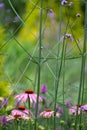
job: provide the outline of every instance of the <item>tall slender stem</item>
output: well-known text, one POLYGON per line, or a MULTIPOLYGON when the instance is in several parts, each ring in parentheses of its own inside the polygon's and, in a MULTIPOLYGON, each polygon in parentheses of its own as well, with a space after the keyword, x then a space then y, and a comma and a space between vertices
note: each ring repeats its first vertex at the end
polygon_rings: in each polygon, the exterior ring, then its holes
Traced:
POLYGON ((61 67, 58 73, 59 66, 58 65, 59 61, 58 63, 59 49, 60 51, 59 47, 60 49, 60 43, 61 31, 62 17, 62 7, 60 3, 60 12, 59 10, 60 14, 60 18, 59 29, 59 33, 58 46, 57 58, 56 67, 56 75, 55 88, 55 96, 54 109, 55 113, 54 114, 54 130, 56 129, 56 116, 55 118, 56 114, 56 108, 57 94, 58 90, 59 80, 61 69, 61 67))
MULTIPOLYGON (((65 48, 65 39, 63 39, 62 52, 61 52, 61 61, 60 61, 60 66, 58 66, 58 64, 59 62, 58 62, 58 57, 59 57, 59 46, 58 45, 57 62, 56 62, 56 80, 55 80, 55 94, 54 95, 55 95, 54 101, 56 101, 54 102, 54 130, 56 129, 56 103, 57 103, 57 96, 58 96, 59 82, 60 81, 61 71, 62 70, 63 60, 64 60, 64 48, 65 48)), ((62 6, 60 5, 60 26, 61 26, 61 23, 62 23, 62 6)), ((68 15, 68 21, 66 26, 65 33, 64 33, 65 36, 69 24, 69 20, 70 20, 70 15, 68 15)), ((61 31, 61 27, 60 27, 60 31, 61 31)), ((60 40, 59 43, 60 43, 60 40)), ((61 32, 60 32, 61 33, 61 32)), ((60 35, 61 36, 61 35, 60 35)), ((59 38, 60 39, 60 38, 59 38)))
MULTIPOLYGON (((87 14, 87 0, 85 3, 85 15, 84 28, 84 42, 83 47, 82 60, 81 70, 80 79, 79 91, 78 100, 78 104, 82 104, 83 102, 84 90, 85 76, 85 66, 86 54, 85 56, 86 50, 86 42, 87 28, 87 16, 86 18, 87 14)), ((75 123, 75 130, 77 129, 77 125, 78 115, 78 109, 77 107, 77 111, 75 123)), ((80 124, 81 122, 81 115, 80 117, 80 124)), ((80 127, 80 129, 81 129, 81 128, 80 127)))
POLYGON ((29 115, 28 115, 30 120, 29 121, 28 125, 29 123, 29 130, 31 129, 31 124, 30 113, 30 98, 28 94, 28 103, 29 115))
POLYGON ((41 71, 41 52, 42 38, 42 10, 43 4, 43 0, 40 0, 40 24, 39 37, 39 49, 38 62, 38 81, 37 94, 37 101, 36 106, 35 119, 35 125, 34 130, 38 129, 37 128, 37 121, 38 107, 38 101, 39 95, 40 85, 40 81, 41 77, 40 79, 41 71))

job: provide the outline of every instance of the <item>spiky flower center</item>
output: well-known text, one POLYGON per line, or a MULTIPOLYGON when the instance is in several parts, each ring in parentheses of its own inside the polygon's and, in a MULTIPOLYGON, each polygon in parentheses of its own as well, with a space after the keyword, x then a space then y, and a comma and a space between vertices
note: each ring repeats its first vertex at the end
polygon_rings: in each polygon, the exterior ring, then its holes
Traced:
POLYGON ((25 106, 19 106, 18 109, 21 110, 25 110, 25 106))
POLYGON ((17 114, 13 116, 16 118, 20 118, 22 116, 18 114, 17 114))
POLYGON ((24 91, 26 92, 25 93, 29 94, 33 94, 35 92, 33 90, 29 89, 24 91))
POLYGON ((78 103, 77 107, 81 107, 83 105, 79 104, 78 103))
POLYGON ((49 109, 44 110, 47 112, 51 112, 53 110, 49 109))

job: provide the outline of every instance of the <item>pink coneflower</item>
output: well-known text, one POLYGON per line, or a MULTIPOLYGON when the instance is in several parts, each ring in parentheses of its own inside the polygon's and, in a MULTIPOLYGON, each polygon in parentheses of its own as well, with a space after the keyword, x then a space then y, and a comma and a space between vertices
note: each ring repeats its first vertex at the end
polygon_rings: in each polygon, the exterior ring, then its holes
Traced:
POLYGON ((87 112, 87 104, 85 104, 81 106, 81 110, 87 112))
POLYGON ((16 109, 12 110, 11 115, 15 118, 17 118, 22 117, 20 118, 25 117, 32 116, 34 114, 29 110, 28 110, 23 106, 19 106, 18 109, 16 109))
MULTIPOLYGON (((24 93, 18 94, 20 95, 15 96, 15 99, 17 99, 17 101, 25 102, 29 99, 31 103, 34 102, 36 103, 37 99, 37 94, 35 94, 33 90, 29 89, 30 90, 26 90, 24 93)), ((41 102, 44 100, 39 96, 39 97, 38 101, 41 102)))
POLYGON ((60 118, 61 114, 62 113, 57 112, 56 115, 56 117, 60 118))
MULTIPOLYGON (((49 118, 54 116, 54 111, 49 109, 46 110, 40 113, 40 117, 41 116, 45 118, 49 118)), ((57 112, 56 114, 56 118, 57 116, 58 118, 62 115, 61 114, 57 112)))
POLYGON ((47 110, 46 110, 40 113, 40 116, 47 118, 53 117, 54 115, 54 111, 49 109, 47 110))
MULTIPOLYGON (((76 115, 77 110, 77 106, 72 106, 69 110, 69 114, 72 115, 76 115)), ((78 106, 78 115, 80 115, 80 112, 81 108, 82 107, 78 106)))

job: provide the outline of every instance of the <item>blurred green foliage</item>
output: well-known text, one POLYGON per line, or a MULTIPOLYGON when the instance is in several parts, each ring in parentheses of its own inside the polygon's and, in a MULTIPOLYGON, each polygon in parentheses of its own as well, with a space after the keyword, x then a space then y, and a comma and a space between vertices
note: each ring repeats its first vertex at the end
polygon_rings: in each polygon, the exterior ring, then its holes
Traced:
MULTIPOLYGON (((40 16, 39 7, 39 1, 38 4, 36 0, 30 1, 32 0, 28 1, 27 1, 25 14, 24 15, 24 19, 26 19, 25 23, 23 27, 20 31, 20 33, 19 37, 21 37, 21 40, 24 41, 29 41, 33 42, 38 38, 39 32, 38 34, 39 30, 39 14, 40 16), (27 15, 28 17, 26 20, 27 15)), ((73 31, 73 33, 77 39, 82 36, 83 26, 83 19, 84 17, 83 12, 81 7, 81 3, 78 1, 73 0, 73 2, 72 7, 62 6, 62 17, 63 15, 62 20, 62 35, 64 32, 65 28, 67 24, 68 19, 69 17, 69 24, 73 31), (81 17, 76 17, 76 14, 79 13, 81 14, 81 17), (77 33, 78 32, 80 33, 77 33)), ((47 0, 49 1, 43 1, 43 30, 45 27, 45 32, 44 34, 45 39, 47 39, 48 34, 46 33, 52 32, 48 35, 50 35, 49 39, 56 36, 57 38, 58 33, 58 29, 57 29, 59 25, 58 26, 59 20, 59 14, 60 16, 59 11, 60 11, 59 8, 59 1, 51 1, 47 0), (50 9, 52 9, 54 14, 54 15, 53 19, 52 17, 48 17, 48 14, 50 9), (55 29, 55 31, 50 31, 51 27, 53 29, 55 29), (55 23, 55 27, 54 25, 55 23)), ((70 27, 67 33, 71 33, 70 27)), ((53 39, 49 40, 52 41, 52 40, 53 39)))
POLYGON ((24 11, 25 13, 26 0, 1 0, 0 3, 1 4, 3 4, 3 6, 0 10, 1 10, 1 18, 0 16, 1 22, 6 29, 7 31, 8 29, 8 28, 13 30, 13 31, 18 28, 18 27, 21 23, 21 21, 24 11))
POLYGON ((3 69, 6 55, 3 49, 1 49, 1 47, 3 43, 4 42, 6 37, 4 28, 2 27, 0 27, 0 97, 4 96, 5 97, 9 95, 11 91, 10 92, 9 86, 10 88, 10 84, 7 78, 4 77, 6 77, 4 71, 4 67, 3 69))

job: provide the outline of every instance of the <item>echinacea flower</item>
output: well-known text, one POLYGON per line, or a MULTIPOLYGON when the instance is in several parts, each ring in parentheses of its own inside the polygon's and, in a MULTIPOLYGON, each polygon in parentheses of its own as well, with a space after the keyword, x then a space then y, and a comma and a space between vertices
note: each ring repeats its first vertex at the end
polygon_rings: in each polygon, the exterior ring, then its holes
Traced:
MULTIPOLYGON (((54 116, 54 111, 50 109, 46 109, 46 110, 40 113, 40 117, 49 118, 54 116)), ((57 116, 58 118, 62 115, 61 114, 57 112, 56 114, 56 118, 57 116)))
POLYGON ((77 110, 78 108, 78 115, 80 115, 81 107, 77 106, 72 106, 69 110, 69 114, 72 115, 76 115, 77 110))
POLYGON ((16 118, 18 117, 22 117, 31 116, 34 114, 29 110, 24 107, 26 106, 19 106, 18 109, 16 109, 12 110, 11 115, 16 118))
POLYGON ((87 104, 81 106, 81 110, 86 112, 87 110, 87 104))
POLYGON ((40 113, 40 116, 47 118, 53 117, 54 115, 54 111, 49 109, 47 110, 46 110, 40 113))
MULTIPOLYGON (((15 99, 20 102, 21 100, 21 102, 25 102, 29 99, 31 103, 34 102, 36 103, 37 99, 37 94, 35 94, 33 90, 29 89, 30 90, 26 90, 24 93, 18 94, 20 95, 15 96, 15 99)), ((41 102, 44 100, 39 96, 38 101, 41 102)))

